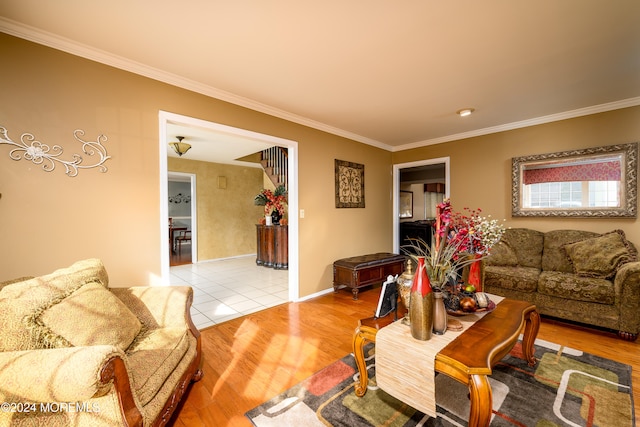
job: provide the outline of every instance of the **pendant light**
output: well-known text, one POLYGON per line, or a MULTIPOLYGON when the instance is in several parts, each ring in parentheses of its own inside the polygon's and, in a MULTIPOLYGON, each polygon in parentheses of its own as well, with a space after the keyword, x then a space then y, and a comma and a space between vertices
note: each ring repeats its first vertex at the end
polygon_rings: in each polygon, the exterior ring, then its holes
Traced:
POLYGON ((191 145, 187 143, 181 141, 185 138, 182 136, 175 136, 178 140, 178 142, 173 142, 169 143, 169 144, 178 155, 181 156, 187 152, 191 147, 191 145))

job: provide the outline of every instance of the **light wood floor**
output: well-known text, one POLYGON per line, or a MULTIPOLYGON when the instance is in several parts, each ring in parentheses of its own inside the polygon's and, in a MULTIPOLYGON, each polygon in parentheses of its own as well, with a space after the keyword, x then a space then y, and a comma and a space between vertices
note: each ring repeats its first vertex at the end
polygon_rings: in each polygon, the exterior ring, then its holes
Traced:
MULTIPOLYGON (((204 376, 201 381, 192 385, 174 420, 174 426, 253 426, 243 414, 351 352, 351 341, 358 319, 372 316, 380 289, 375 288, 360 292, 358 301, 353 301, 351 293, 343 290, 300 303, 289 303, 205 329, 202 333, 203 363, 204 376)), ((543 318, 538 338, 553 342, 632 365, 633 369, 633 392, 635 399, 636 424, 640 425, 638 400, 640 395, 640 342, 625 342, 610 333, 576 327, 543 318)))

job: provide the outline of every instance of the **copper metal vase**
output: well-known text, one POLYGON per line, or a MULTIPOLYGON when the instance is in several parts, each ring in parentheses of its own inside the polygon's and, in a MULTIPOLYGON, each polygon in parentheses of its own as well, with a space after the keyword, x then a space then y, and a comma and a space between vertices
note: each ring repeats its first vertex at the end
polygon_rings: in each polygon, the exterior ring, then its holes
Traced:
POLYGON ((447 329, 447 315, 446 308, 444 303, 443 294, 441 291, 434 291, 434 312, 433 329, 433 333, 437 335, 441 335, 445 333, 447 329))

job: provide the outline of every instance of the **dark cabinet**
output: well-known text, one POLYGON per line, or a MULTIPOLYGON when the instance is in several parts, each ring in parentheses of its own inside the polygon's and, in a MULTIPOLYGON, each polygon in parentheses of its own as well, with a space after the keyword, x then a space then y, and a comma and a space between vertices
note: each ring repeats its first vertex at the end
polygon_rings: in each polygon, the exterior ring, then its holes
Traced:
POLYGON ((433 221, 415 221, 411 222, 400 222, 400 246, 408 245, 412 244, 410 238, 420 238, 429 245, 431 244, 431 240, 433 229, 433 221))
POLYGON ((288 269, 288 226, 284 225, 270 225, 270 226, 258 224, 256 232, 257 236, 257 255, 256 264, 277 269, 288 269))

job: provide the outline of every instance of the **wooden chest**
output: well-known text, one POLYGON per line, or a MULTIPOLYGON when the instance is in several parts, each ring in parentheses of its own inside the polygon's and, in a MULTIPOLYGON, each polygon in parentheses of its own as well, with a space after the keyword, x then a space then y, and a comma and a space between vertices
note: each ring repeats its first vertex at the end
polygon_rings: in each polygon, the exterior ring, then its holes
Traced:
POLYGON ((341 259, 333 262, 333 286, 335 291, 342 287, 347 287, 352 289, 353 299, 357 301, 359 289, 365 286, 384 282, 388 275, 393 275, 400 274, 404 271, 405 265, 405 257, 401 255, 389 253, 377 253, 341 259))

